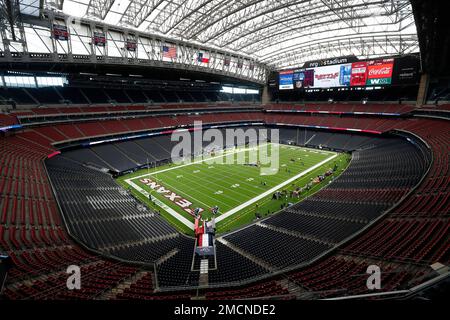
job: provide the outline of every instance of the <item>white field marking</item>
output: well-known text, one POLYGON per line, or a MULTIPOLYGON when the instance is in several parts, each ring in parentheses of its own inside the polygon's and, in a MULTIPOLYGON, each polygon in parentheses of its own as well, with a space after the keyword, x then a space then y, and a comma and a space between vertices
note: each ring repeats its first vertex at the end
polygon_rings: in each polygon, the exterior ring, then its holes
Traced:
MULTIPOLYGON (((194 230, 194 224, 176 211, 163 203, 157 199, 155 199, 155 203, 160 207, 171 215, 176 219, 191 229, 194 230)), ((132 181, 126 182, 133 187, 135 189, 148 198, 149 194, 146 190, 143 189, 132 181)))
POLYGON ((221 215, 215 219, 216 223, 217 223, 227 218, 235 213, 252 204, 276 191, 303 176, 321 166, 330 161, 338 156, 338 154, 334 154, 334 155, 328 158, 313 166, 293 177, 259 195, 236 207, 221 215))
MULTIPOLYGON (((219 188, 223 187, 222 179, 224 175, 220 175, 218 180, 212 175, 215 178, 208 182, 202 182, 200 183, 195 180, 196 176, 193 174, 185 172, 185 173, 188 177, 192 177, 195 179, 191 181, 190 182, 190 183, 204 187, 205 186, 210 186, 208 192, 212 190, 214 190, 214 188, 219 188), (215 181, 220 181, 220 184, 219 182, 215 181)), ((179 191, 183 189, 181 188, 183 187, 178 188, 174 187, 167 183, 166 183, 168 187, 169 186, 180 193, 180 194, 184 194, 187 198, 188 199, 190 198, 194 200, 199 201, 198 200, 189 195, 187 192, 179 191)), ((222 203, 223 205, 227 206, 229 205, 225 203, 212 197, 205 193, 204 196, 214 201, 214 202, 218 201, 222 203)), ((227 191, 237 194, 240 194, 240 192, 235 190, 236 189, 231 189, 227 188, 227 191)), ((233 201, 235 201, 235 197, 234 199, 232 195, 223 195, 227 198, 233 201)), ((229 175, 232 176, 241 176, 236 174, 235 174, 233 175, 229 175)), ((169 178, 167 179, 173 180, 173 178, 169 178)), ((201 201, 198 202, 202 203, 201 201)), ((251 186, 250 183, 249 186, 251 186)), ((163 180, 158 180, 161 181, 163 180)), ((257 192, 256 195, 258 194, 257 192)))
MULTIPOLYGON (((190 181, 190 183, 204 187, 205 186, 210 186, 209 189, 212 190, 217 187, 219 188, 223 187, 223 183, 221 183, 222 179, 223 179, 223 175, 220 175, 218 179, 216 179, 213 175, 211 176, 215 178, 213 179, 212 179, 208 182, 197 182, 195 179, 190 181), (221 182, 219 184, 218 180, 219 181, 221 182)), ((232 189, 227 188, 227 190, 236 194, 240 194, 240 192, 232 189)), ((230 199, 232 200, 236 200, 231 196, 233 195, 228 195, 227 197, 225 194, 225 197, 230 199)), ((204 196, 214 200, 216 200, 206 194, 204 194, 204 196)), ((192 174, 188 174, 190 175, 194 178, 196 177, 192 174)), ((232 177, 237 176, 236 174, 234 175, 229 175, 232 177)), ((251 186, 250 184, 247 185, 251 186)))

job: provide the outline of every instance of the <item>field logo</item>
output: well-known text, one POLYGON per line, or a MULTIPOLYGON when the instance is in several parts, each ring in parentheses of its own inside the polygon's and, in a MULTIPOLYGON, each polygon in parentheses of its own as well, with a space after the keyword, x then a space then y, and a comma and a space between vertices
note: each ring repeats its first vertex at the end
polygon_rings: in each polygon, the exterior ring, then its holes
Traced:
POLYGON ((191 208, 193 204, 188 200, 180 196, 156 182, 148 178, 144 178, 139 181, 144 184, 153 190, 160 194, 170 201, 175 204, 188 213, 194 217, 198 217, 196 216, 205 210, 202 208, 191 208))
POLYGON ((367 280, 366 285, 369 290, 380 290, 381 288, 381 270, 379 266, 375 265, 369 265, 367 269, 366 273, 371 275, 370 276, 367 280))
POLYGON ((175 130, 172 134, 171 141, 178 142, 172 149, 171 154, 171 159, 174 164, 186 164, 191 162, 194 157, 201 157, 208 165, 221 164, 236 164, 252 166, 260 168, 260 175, 274 175, 278 173, 279 165, 279 129, 261 129, 257 130, 253 128, 244 129, 240 128, 235 129, 231 128, 220 130, 215 128, 203 130, 201 121, 194 121, 194 128, 190 130, 184 129, 175 130), (228 153, 226 152, 233 149, 237 152, 228 153), (270 144, 268 137, 270 132, 270 144), (209 144, 204 147, 207 142, 209 144))
POLYGON ((80 290, 81 288, 81 270, 79 266, 74 265, 70 265, 67 269, 66 272, 67 274, 71 274, 67 280, 66 285, 69 290, 80 290))

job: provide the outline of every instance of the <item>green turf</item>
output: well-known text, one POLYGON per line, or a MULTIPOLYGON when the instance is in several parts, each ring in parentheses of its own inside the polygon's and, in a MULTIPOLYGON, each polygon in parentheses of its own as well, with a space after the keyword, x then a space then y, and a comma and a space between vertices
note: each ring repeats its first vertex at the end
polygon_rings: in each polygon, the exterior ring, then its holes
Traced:
MULTIPOLYGON (((129 179, 137 185, 177 212, 190 221, 194 221, 193 217, 181 208, 141 182, 140 179, 149 178, 165 188, 192 202, 191 209, 198 207, 205 209, 201 216, 208 219, 213 216, 209 208, 218 205, 220 210, 216 218, 246 202, 279 185, 302 172, 335 155, 333 152, 280 145, 279 152, 279 168, 275 175, 260 175, 263 164, 259 167, 243 165, 236 162, 237 157, 243 157, 248 161, 250 153, 261 152, 258 148, 244 151, 240 149, 232 151, 225 155, 215 155, 215 161, 219 161, 225 164, 210 164, 211 160, 194 159, 194 163, 187 165, 166 165, 158 168, 146 169, 118 178, 120 184, 129 189, 130 187, 125 180, 129 179)), ((292 198, 277 200, 272 200, 272 192, 259 200, 237 211, 227 218, 215 224, 218 232, 226 232, 253 221, 257 212, 262 216, 279 211, 283 203, 295 203, 326 185, 327 180, 317 185, 315 185, 308 191, 303 193, 300 199, 292 198)), ((279 190, 293 190, 296 186, 303 187, 313 178, 331 168, 336 164, 339 174, 348 163, 349 155, 341 154, 330 161, 283 187, 277 188, 279 190)), ((189 228, 150 201, 138 191, 132 188, 132 192, 142 201, 160 211, 163 216, 181 231, 192 234, 189 228)))

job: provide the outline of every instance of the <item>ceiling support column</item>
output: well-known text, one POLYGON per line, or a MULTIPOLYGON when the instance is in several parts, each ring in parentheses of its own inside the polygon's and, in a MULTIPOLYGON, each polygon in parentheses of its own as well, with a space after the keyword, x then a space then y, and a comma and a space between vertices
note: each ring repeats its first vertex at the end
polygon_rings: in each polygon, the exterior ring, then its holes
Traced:
POLYGON ((426 73, 425 73, 421 75, 418 92, 416 104, 417 106, 421 106, 425 104, 426 104, 427 94, 428 94, 429 80, 429 75, 426 73))

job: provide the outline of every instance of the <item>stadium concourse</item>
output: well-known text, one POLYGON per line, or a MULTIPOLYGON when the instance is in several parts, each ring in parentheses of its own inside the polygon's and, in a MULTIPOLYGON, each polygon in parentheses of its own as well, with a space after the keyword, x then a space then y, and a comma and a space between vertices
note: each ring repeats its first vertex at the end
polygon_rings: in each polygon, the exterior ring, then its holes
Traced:
MULTIPOLYGON (((150 112, 154 108, 134 107, 120 111, 121 122, 116 119, 111 107, 82 107, 63 116, 77 118, 70 125, 56 122, 65 107, 53 109, 40 108, 1 117, 4 124, 14 125, 23 120, 35 123, 1 138, 1 250, 12 258, 14 267, 10 270, 3 296, 10 299, 174 299, 199 295, 212 299, 276 296, 289 297, 329 297, 366 293, 365 280, 357 277, 372 262, 389 271, 382 279, 387 291, 411 288, 438 275, 429 265, 438 262, 445 264, 449 263, 448 228, 448 186, 449 182, 448 149, 449 130, 448 121, 413 115, 414 107, 397 107, 407 111, 401 116, 377 117, 361 115, 319 117, 312 112, 292 115, 271 105, 262 107, 236 106, 226 113, 201 114, 202 105, 191 104, 183 106, 161 105, 159 111, 184 110, 175 118, 162 115, 127 119, 127 114, 139 109, 150 112), (298 133, 295 127, 300 125, 302 133, 317 139, 316 143, 330 148, 354 150, 351 166, 328 187, 307 200, 272 217, 216 239, 216 269, 209 271, 208 284, 200 283, 199 272, 191 271, 194 240, 179 233, 159 216, 136 209, 136 200, 123 193, 111 177, 97 170, 100 163, 111 170, 120 153, 117 148, 113 154, 96 152, 94 148, 83 148, 83 162, 98 164, 84 167, 74 151, 59 152, 57 147, 63 143, 108 137, 176 126, 189 126, 201 118, 204 122, 224 125, 254 122, 293 128, 281 130, 286 140, 292 140, 298 133), (65 286, 66 265, 79 264, 85 275, 83 289, 68 292, 65 286), (83 203, 83 193, 112 205, 97 211, 83 203), (85 122, 77 119, 81 111, 88 115, 92 110, 108 119, 85 122), (324 130, 311 132, 316 125, 351 129, 350 134, 340 130, 324 130), (44 123, 35 117, 36 113, 46 114, 44 123), (352 239, 346 239, 365 225, 362 232, 352 239), (354 129, 364 130, 367 135, 356 135, 354 129), (197 110, 195 117, 182 115, 197 110), (330 205, 340 217, 331 214, 330 205)), ((153 154, 150 150, 164 150, 164 137, 148 138, 148 154, 164 160, 167 155, 153 154)), ((352 110, 357 106, 344 105, 307 106, 327 109, 352 110)), ((389 105, 365 105, 366 110, 395 108, 389 105)), ((294 105, 284 105, 282 109, 301 109, 294 105)))

